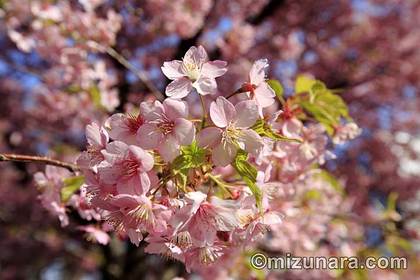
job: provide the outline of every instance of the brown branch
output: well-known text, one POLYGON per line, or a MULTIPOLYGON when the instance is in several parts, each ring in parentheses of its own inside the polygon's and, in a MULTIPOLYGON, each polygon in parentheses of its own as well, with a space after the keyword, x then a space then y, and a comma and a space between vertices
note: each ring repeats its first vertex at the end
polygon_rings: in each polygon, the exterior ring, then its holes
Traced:
POLYGON ((73 172, 80 171, 80 168, 76 165, 70 163, 64 162, 46 157, 34 156, 27 155, 9 154, 0 154, 0 162, 3 161, 8 162, 6 161, 15 162, 30 162, 41 163, 60 167, 65 168, 73 172))

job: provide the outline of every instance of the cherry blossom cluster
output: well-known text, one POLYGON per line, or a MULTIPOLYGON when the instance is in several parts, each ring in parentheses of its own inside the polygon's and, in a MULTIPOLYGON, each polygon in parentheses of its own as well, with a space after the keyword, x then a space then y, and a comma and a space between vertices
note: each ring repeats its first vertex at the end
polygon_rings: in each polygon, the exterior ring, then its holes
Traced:
MULTIPOLYGON (((207 269, 217 263, 220 267, 223 258, 258 241, 270 227, 281 224, 285 212, 276 193, 284 191, 283 185, 294 181, 316 164, 322 164, 328 154, 326 147, 328 138, 322 125, 315 123, 305 125, 298 117, 299 110, 283 100, 267 82, 265 70, 269 66, 266 59, 257 60, 252 66, 242 85, 235 93, 224 96, 218 91, 216 79, 227 72, 227 63, 223 61, 210 61, 204 48, 200 46, 190 48, 182 59, 163 63, 162 71, 172 81, 166 88, 167 100, 142 101, 137 112, 129 114, 118 113, 111 116, 101 125, 93 123, 86 127, 88 146, 77 161, 85 180, 82 191, 90 206, 121 236, 128 236, 132 243, 138 245, 144 239, 147 243, 146 252, 158 254, 184 262, 188 270, 207 269), (182 99, 190 95, 210 96, 212 100, 208 107, 203 101, 202 119, 194 119, 189 112, 196 104, 190 105, 182 99), (276 110, 277 103, 283 104, 283 110, 276 110), (238 102, 229 101, 234 94, 238 102)), ((57 212, 62 222, 66 222, 61 209, 50 203, 49 209, 57 212)), ((340 139, 353 137, 358 133, 340 133, 340 139)))

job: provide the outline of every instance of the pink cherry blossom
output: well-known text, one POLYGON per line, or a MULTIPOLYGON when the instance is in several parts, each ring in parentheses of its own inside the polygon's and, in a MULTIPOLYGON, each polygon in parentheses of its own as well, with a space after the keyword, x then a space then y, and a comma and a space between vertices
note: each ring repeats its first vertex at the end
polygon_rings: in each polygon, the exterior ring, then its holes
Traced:
POLYGON ((101 151, 106 148, 109 138, 107 131, 103 128, 98 126, 95 122, 86 126, 86 136, 88 144, 87 151, 81 154, 78 159, 78 165, 82 167, 87 169, 92 168, 96 169, 97 165, 105 159, 101 151))
POLYGON ((86 226, 79 226, 78 228, 83 231, 86 232, 86 239, 90 241, 94 241, 98 243, 103 245, 107 245, 108 244, 110 240, 110 236, 103 230, 97 227, 90 225, 86 226))
POLYGON ((167 62, 165 62, 161 68, 166 77, 174 81, 166 87, 166 95, 172 98, 182 98, 186 96, 191 92, 194 87, 200 95, 214 94, 217 90, 217 86, 215 78, 222 76, 227 70, 225 61, 216 60, 214 61, 208 61, 208 56, 205 50, 202 46, 196 47, 192 46, 186 53, 182 61, 178 60, 167 62))
POLYGON ((192 192, 187 194, 187 197, 192 201, 190 205, 185 207, 185 211, 180 211, 177 217, 174 217, 174 221, 183 220, 182 224, 176 226, 178 232, 188 231, 195 240, 200 244, 212 244, 216 238, 217 231, 232 231, 240 224, 236 215, 237 208, 239 210, 239 205, 233 201, 228 201, 220 199, 214 196, 211 197, 210 201, 204 200, 207 196, 203 193, 199 192, 192 192))
POLYGON ((147 192, 151 186, 151 181, 150 176, 153 176, 152 167, 153 169, 154 161, 153 156, 139 147, 132 145, 128 145, 119 141, 115 141, 109 144, 108 143, 106 150, 102 151, 105 159, 98 168, 98 172, 100 176, 101 180, 108 182, 110 184, 116 184, 118 194, 128 194, 139 195, 147 193, 147 192))
POLYGON ((210 106, 210 115, 212 120, 216 127, 208 127, 202 130, 198 135, 198 142, 201 147, 207 147, 212 148, 212 158, 215 165, 220 166, 225 166, 231 163, 235 157, 239 148, 241 148, 250 153, 257 156, 264 146, 262 138, 256 132, 249 128, 256 122, 259 117, 258 112, 258 108, 254 100, 250 100, 240 102, 235 106, 223 97, 218 97, 216 101, 212 102, 210 106))
POLYGON ((141 229, 156 233, 165 231, 167 226, 166 220, 169 214, 166 207, 158 203, 154 203, 147 197, 143 195, 139 195, 119 194, 110 199, 110 203, 116 207, 120 213, 122 218, 120 222, 124 227, 126 229, 141 229))
POLYGON ((137 132, 140 127, 144 122, 144 118, 141 113, 137 115, 129 114, 128 115, 120 113, 112 115, 106 122, 105 126, 109 127, 109 136, 114 140, 124 141, 128 144, 136 144, 137 142, 136 136, 137 132))
POLYGON ((262 115, 262 109, 271 106, 275 101, 275 94, 272 88, 267 84, 266 79, 266 75, 265 70, 268 66, 268 59, 261 59, 254 62, 254 63, 249 73, 249 81, 243 84, 242 90, 248 93, 248 96, 252 99, 256 101, 261 117, 262 115))
POLYGON ((48 210, 51 214, 58 217, 60 221, 62 227, 66 227, 69 223, 69 219, 66 213, 66 209, 64 203, 61 202, 61 197, 60 193, 63 186, 63 178, 70 177, 70 172, 65 169, 52 166, 47 166, 44 174, 39 172, 34 175, 35 181, 38 186, 41 190, 41 194, 39 197, 44 208, 48 210))
POLYGON ((335 133, 332 139, 333 143, 336 144, 341 144, 349 140, 356 138, 357 136, 361 134, 362 130, 353 122, 349 122, 341 126, 336 127, 335 129, 335 133))
MULTIPOLYGON (((148 113, 145 114, 145 123, 139 129, 137 133, 139 146, 145 149, 156 149, 160 154, 164 161, 169 162, 173 160, 179 153, 180 146, 191 144, 195 137, 195 126, 191 121, 187 120, 188 114, 188 108, 185 102, 172 99, 167 99, 162 103, 156 100, 150 107, 148 113)), ((146 104, 142 104, 144 108, 146 104)))

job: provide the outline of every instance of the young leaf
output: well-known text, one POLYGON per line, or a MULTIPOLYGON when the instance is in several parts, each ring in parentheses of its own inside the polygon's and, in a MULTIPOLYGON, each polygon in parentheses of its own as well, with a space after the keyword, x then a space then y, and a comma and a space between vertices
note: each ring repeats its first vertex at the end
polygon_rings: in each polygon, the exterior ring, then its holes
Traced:
POLYGON ((199 147, 195 141, 191 144, 192 145, 182 147, 181 150, 181 155, 178 156, 172 163, 172 169, 175 170, 187 169, 192 168, 196 168, 202 166, 205 162, 205 157, 206 151, 202 148, 199 147))
POLYGON ((272 80, 268 80, 267 82, 269 85, 274 91, 278 99, 281 101, 283 100, 283 97, 284 89, 280 82, 277 80, 270 79, 272 80))
POLYGON ((245 151, 239 150, 235 159, 233 163, 233 166, 237 172, 241 177, 250 189, 254 196, 255 197, 256 203, 259 209, 262 210, 262 193, 260 188, 256 185, 257 173, 257 169, 247 161, 249 155, 245 151))
POLYGON ((82 185, 84 182, 84 176, 76 176, 72 177, 66 178, 63 181, 63 187, 61 190, 61 199, 63 202, 67 202, 70 197, 78 190, 79 190, 82 185))
POLYGON ((295 93, 300 93, 309 92, 312 88, 315 82, 315 80, 305 75, 299 75, 296 80, 295 85, 295 93))
POLYGON ((259 119, 251 128, 255 131, 261 136, 264 136, 272 139, 277 141, 281 141, 302 142, 301 140, 293 138, 289 138, 280 134, 276 133, 272 128, 270 124, 268 124, 265 120, 261 119, 259 119))
POLYGON ((341 118, 351 120, 349 115, 347 106, 341 97, 325 86, 322 82, 303 76, 298 76, 296 83, 296 93, 308 93, 309 98, 301 97, 296 99, 304 110, 309 113, 320 123, 324 126, 328 134, 333 135, 335 127, 340 124, 341 118))

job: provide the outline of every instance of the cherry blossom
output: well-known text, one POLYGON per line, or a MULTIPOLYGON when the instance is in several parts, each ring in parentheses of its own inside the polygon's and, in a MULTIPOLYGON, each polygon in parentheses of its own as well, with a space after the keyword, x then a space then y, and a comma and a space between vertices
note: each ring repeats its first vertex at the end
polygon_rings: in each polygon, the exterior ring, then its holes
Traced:
POLYGON ((165 76, 174 81, 166 87, 166 94, 168 97, 180 99, 186 97, 191 92, 194 87, 200 95, 214 94, 217 90, 217 86, 215 78, 222 76, 227 71, 226 62, 218 60, 214 61, 208 61, 208 56, 205 50, 202 46, 197 47, 191 47, 186 53, 182 61, 176 60, 164 63, 161 69, 165 76))
POLYGON ((208 127, 201 131, 198 136, 198 142, 200 146, 212 148, 212 158, 214 163, 219 166, 225 166, 232 162, 236 155, 239 148, 241 148, 252 154, 257 155, 263 147, 263 142, 261 137, 254 131, 249 128, 258 120, 258 107, 254 101, 242 101, 235 105, 235 106, 223 97, 218 97, 210 106, 210 115, 215 127, 208 127))
MULTIPOLYGON (((195 139, 195 127, 193 123, 187 119, 188 115, 188 108, 185 102, 171 99, 167 99, 161 103, 157 101, 150 105, 149 111, 145 115, 145 122, 139 129, 137 134, 139 145, 145 149, 157 149, 162 157, 166 161, 172 161, 179 153, 180 145, 189 145, 195 139)), ((144 107, 147 105, 143 103, 144 107)))
POLYGON ((262 115, 262 109, 271 106, 275 101, 275 94, 273 90, 266 82, 266 75, 265 70, 268 66, 268 59, 261 59, 254 62, 249 73, 249 82, 244 83, 241 89, 249 95, 251 99, 255 100, 258 106, 261 117, 262 115))

